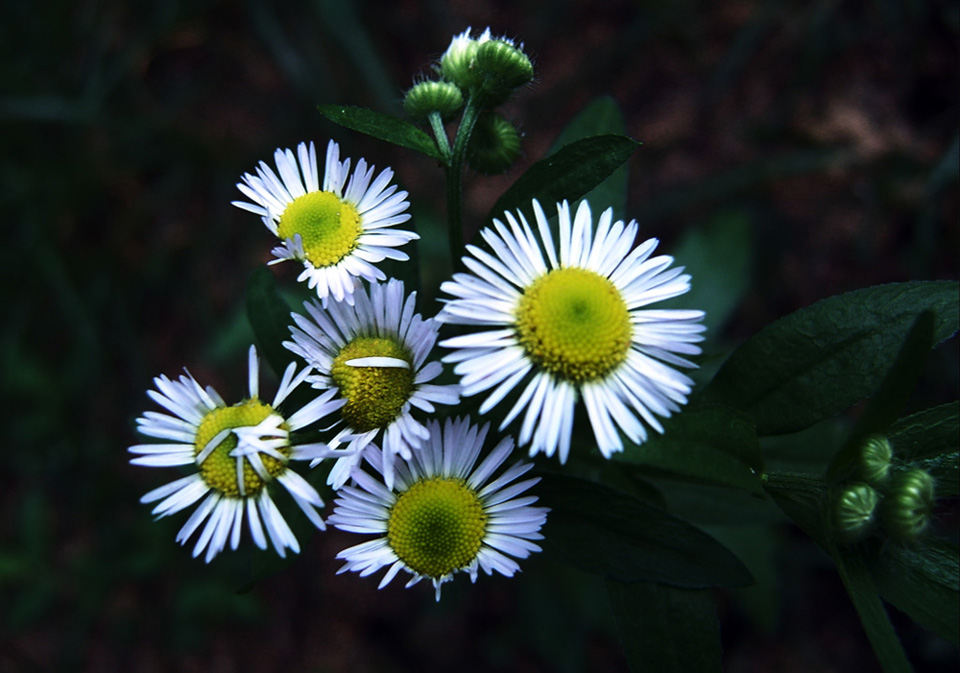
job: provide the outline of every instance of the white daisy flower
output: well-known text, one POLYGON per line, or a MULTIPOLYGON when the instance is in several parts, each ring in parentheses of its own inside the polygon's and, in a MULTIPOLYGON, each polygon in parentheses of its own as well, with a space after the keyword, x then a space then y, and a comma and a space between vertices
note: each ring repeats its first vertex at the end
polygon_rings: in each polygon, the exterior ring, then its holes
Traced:
MULTIPOLYGON (((351 468, 360 462, 360 453, 377 438, 388 456, 409 458, 429 437, 428 429, 412 416, 413 407, 429 414, 435 411, 434 404, 456 404, 459 400, 459 386, 430 384, 443 370, 439 361, 426 362, 438 336, 438 323, 414 313, 416 292, 405 298, 402 281, 392 279, 386 284, 371 284, 369 293, 358 289, 353 305, 343 302, 332 302, 325 308, 315 301, 304 303, 309 317, 294 313, 293 342, 283 343, 288 349, 305 359, 317 371, 307 379, 319 389, 335 388, 346 402, 340 412, 342 428, 328 445, 343 454, 331 470, 328 481, 334 489, 340 488, 349 477, 351 468)), ((386 466, 387 483, 393 485, 392 460, 386 466)))
POLYGON ((659 417, 668 417, 685 403, 693 382, 673 367, 696 367, 685 356, 700 353, 702 310, 659 310, 645 307, 689 291, 690 277, 667 256, 650 257, 659 241, 651 239, 634 248, 638 223, 613 222, 612 208, 601 214, 595 234, 589 205, 582 201, 572 221, 568 203, 558 204, 559 254, 555 246, 545 214, 537 201, 532 201, 538 227, 536 234, 521 214, 506 213, 507 225, 498 220, 480 234, 492 252, 470 245, 463 262, 471 273, 458 273, 440 289, 450 295, 436 320, 486 328, 442 341, 441 345, 455 350, 442 361, 456 363, 454 371, 461 375, 462 394, 469 396, 491 390, 478 412, 483 415, 521 384, 522 392, 502 422, 501 430, 525 410, 519 436, 520 446, 530 445, 529 454, 558 452, 562 463, 568 456, 576 402, 582 397, 600 451, 606 457, 624 449, 618 429, 637 445, 647 438, 646 425, 662 433, 659 417))
MULTIPOLYGON (((329 522, 340 530, 379 537, 341 551, 337 556, 347 562, 338 572, 353 571, 366 576, 388 567, 378 587, 386 586, 402 569, 414 576, 406 584, 407 588, 427 577, 432 581, 439 601, 442 585, 459 572, 467 572, 474 583, 480 569, 490 576, 494 571, 509 577, 519 570, 517 561, 541 549, 534 541, 542 539, 541 531, 549 509, 531 506, 538 497, 522 494, 538 482, 538 477, 515 483, 533 464, 518 462, 491 481, 491 476, 502 465, 513 449, 513 438, 503 438, 475 469, 490 424, 478 429, 466 419, 447 420, 442 429, 438 420, 430 421, 430 441, 410 459, 397 461, 395 482, 392 489, 357 466, 353 471, 354 484, 340 490, 329 522)), ((376 448, 364 454, 368 463, 383 476, 384 454, 376 448)))
POLYGON ((362 278, 371 281, 385 279, 385 274, 374 265, 386 259, 408 260, 407 254, 394 249, 420 237, 412 232, 392 228, 409 219, 407 193, 390 184, 394 172, 389 167, 374 178, 374 167, 361 158, 351 176, 350 159, 340 162, 338 144, 329 141, 321 186, 314 144, 299 143, 296 157, 291 149, 277 149, 274 158, 279 176, 265 162, 260 162, 255 174, 244 174, 237 186, 252 202, 234 201, 233 205, 261 216, 265 225, 283 243, 272 251, 275 257, 271 264, 291 259, 302 262, 304 269, 297 280, 307 281, 325 303, 328 297, 347 302, 362 278))
POLYGON ((298 542, 269 493, 273 481, 283 485, 316 528, 326 528, 316 509, 325 505, 316 490, 287 464, 292 460, 314 460, 326 456, 325 444, 294 444, 290 434, 308 426, 339 409, 344 402, 332 399, 336 391, 327 391, 291 415, 283 416, 276 409, 307 376, 309 367, 298 373, 292 363, 283 374, 278 391, 270 405, 259 399, 259 362, 253 345, 249 351, 249 397, 231 407, 210 387, 202 388, 188 372, 175 382, 163 375, 154 379, 156 390, 148 390, 148 395, 171 414, 148 411, 137 421, 140 434, 173 442, 132 445, 128 450, 137 456, 130 463, 152 467, 195 466, 195 472, 145 494, 142 503, 161 501, 151 512, 159 517, 175 514, 206 496, 179 532, 176 539, 182 544, 206 521, 193 550, 194 558, 206 549, 206 563, 223 550, 229 537, 232 550, 239 546, 245 513, 254 544, 266 550, 268 537, 281 558, 287 548, 299 553, 298 542))

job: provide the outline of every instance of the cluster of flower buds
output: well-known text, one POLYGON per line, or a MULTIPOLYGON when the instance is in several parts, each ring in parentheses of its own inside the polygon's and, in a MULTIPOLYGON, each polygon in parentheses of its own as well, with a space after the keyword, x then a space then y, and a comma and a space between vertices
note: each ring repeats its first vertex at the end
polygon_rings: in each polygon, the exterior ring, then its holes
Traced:
POLYGON ((899 470, 893 470, 893 450, 890 442, 886 437, 875 435, 866 439, 861 446, 856 467, 856 481, 844 484, 837 493, 833 503, 833 521, 842 540, 849 541, 860 540, 872 532, 877 522, 891 539, 904 543, 911 543, 917 540, 927 528, 931 519, 935 502, 934 478, 927 472, 917 467, 899 470))
POLYGON ((436 69, 439 80, 425 80, 417 83, 407 92, 404 102, 405 112, 416 121, 428 121, 432 115, 438 115, 441 121, 448 121, 469 102, 481 110, 466 155, 467 161, 472 168, 486 174, 500 173, 508 169, 520 155, 520 134, 514 125, 492 109, 506 102, 516 90, 532 81, 534 72, 531 60, 511 39, 504 37, 493 38, 488 27, 479 37, 472 37, 470 29, 454 37, 436 69))

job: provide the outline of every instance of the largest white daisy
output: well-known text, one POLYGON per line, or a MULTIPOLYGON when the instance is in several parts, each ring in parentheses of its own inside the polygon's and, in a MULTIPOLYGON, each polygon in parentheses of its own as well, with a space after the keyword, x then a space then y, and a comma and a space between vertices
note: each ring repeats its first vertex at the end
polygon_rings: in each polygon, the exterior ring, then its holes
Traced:
POLYGON ((455 350, 442 360, 454 363, 466 396, 492 390, 479 409, 484 415, 516 387, 523 385, 522 392, 500 425, 502 429, 525 410, 518 443, 529 446, 530 453, 558 454, 562 463, 568 456, 576 402, 582 397, 600 451, 606 457, 624 449, 618 429, 636 444, 647 438, 646 425, 662 433, 659 417, 668 417, 685 403, 693 381, 673 367, 695 367, 685 356, 700 353, 702 310, 657 310, 646 307, 688 291, 690 278, 669 256, 651 257, 658 241, 653 238, 633 248, 638 228, 636 222, 613 222, 612 208, 600 215, 595 234, 589 204, 582 201, 572 220, 568 203, 558 204, 559 252, 555 246, 546 216, 537 200, 532 202, 538 228, 534 232, 522 214, 506 213, 507 224, 495 219, 492 227, 479 232, 492 253, 472 245, 462 261, 471 273, 458 273, 440 289, 450 295, 436 320, 486 329, 443 340, 440 345, 455 350))
POLYGON ((409 220, 407 194, 391 184, 393 170, 385 169, 374 178, 374 168, 360 158, 351 176, 349 159, 340 162, 339 146, 331 140, 327 148, 325 167, 321 185, 314 144, 299 143, 296 157, 291 149, 277 149, 274 157, 279 176, 265 162, 260 162, 255 175, 245 173, 236 187, 253 202, 234 201, 233 205, 261 216, 265 226, 282 241, 273 251, 275 258, 270 264, 292 259, 302 262, 304 269, 297 280, 307 281, 324 303, 330 295, 335 299, 349 301, 361 278, 369 281, 384 280, 386 275, 374 265, 386 259, 407 260, 409 256, 394 249, 420 236, 412 232, 392 228, 409 220))
POLYGON ((255 545, 265 550, 268 536, 281 558, 287 548, 299 553, 299 544, 269 493, 273 482, 283 485, 316 528, 326 528, 316 509, 324 504, 314 487, 289 467, 290 460, 315 460, 328 454, 324 444, 297 444, 290 434, 311 425, 339 408, 344 402, 332 399, 336 391, 328 391, 287 417, 276 409, 310 372, 309 367, 296 374, 294 363, 285 371, 275 398, 269 405, 259 398, 259 362, 253 345, 249 351, 249 397, 230 407, 212 387, 203 388, 187 373, 174 382, 165 376, 154 378, 156 389, 147 394, 171 414, 148 411, 137 421, 140 434, 173 442, 132 445, 128 450, 137 456, 130 463, 153 467, 192 466, 194 472, 143 495, 141 503, 160 501, 152 510, 159 518, 181 511, 206 496, 178 533, 177 540, 183 545, 206 520, 192 553, 196 557, 206 549, 206 563, 223 550, 229 537, 232 549, 239 547, 245 513, 255 545))

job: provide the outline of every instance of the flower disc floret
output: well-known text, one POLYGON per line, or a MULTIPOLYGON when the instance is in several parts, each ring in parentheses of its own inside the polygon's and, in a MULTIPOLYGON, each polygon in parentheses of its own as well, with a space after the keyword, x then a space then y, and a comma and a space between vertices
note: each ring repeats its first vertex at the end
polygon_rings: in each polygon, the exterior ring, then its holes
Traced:
POLYGON ((616 287, 607 279, 591 271, 577 268, 564 268, 554 270, 539 278, 525 290, 518 306, 516 322, 519 342, 530 359, 540 367, 563 379, 577 383, 603 378, 623 363, 630 348, 632 329, 629 312, 616 287))
POLYGON ((403 345, 390 338, 358 337, 343 347, 334 360, 331 369, 331 377, 347 401, 341 411, 344 421, 359 432, 367 432, 385 427, 394 421, 409 401, 414 388, 414 375, 410 355, 403 345), (404 362, 407 366, 357 366, 348 364, 355 360, 371 357, 381 357, 404 362))
POLYGON ((487 518, 481 501, 473 490, 468 487, 462 479, 433 478, 419 481, 401 494, 391 509, 387 523, 387 540, 399 558, 413 571, 430 578, 441 578, 465 567, 475 558, 482 544, 487 518))
POLYGON ((305 258, 316 267, 326 267, 336 265, 356 249, 362 230, 359 214, 354 206, 344 202, 332 192, 312 192, 296 198, 284 209, 278 224, 278 234, 281 238, 290 239, 300 235, 305 258))

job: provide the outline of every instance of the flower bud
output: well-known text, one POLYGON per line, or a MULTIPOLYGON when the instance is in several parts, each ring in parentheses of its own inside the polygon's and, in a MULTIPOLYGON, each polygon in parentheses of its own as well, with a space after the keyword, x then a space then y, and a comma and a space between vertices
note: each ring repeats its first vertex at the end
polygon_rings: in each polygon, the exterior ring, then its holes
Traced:
POLYGON ((408 115, 417 120, 426 120, 431 113, 438 112, 442 119, 446 120, 452 117, 463 105, 463 97, 459 88, 450 82, 440 81, 423 81, 414 85, 407 93, 404 100, 404 108, 408 115))
POLYGON ((504 172, 513 164, 520 155, 521 137, 516 128, 508 121, 498 114, 487 112, 478 119, 467 149, 467 160, 471 168, 485 174, 490 175, 504 172))
POLYGON ((892 539, 904 542, 914 542, 928 525, 935 501, 933 476, 921 469, 915 468, 894 476, 890 483, 881 512, 881 519, 884 527, 892 539))
POLYGON ((476 54, 480 44, 491 39, 488 27, 478 39, 471 38, 471 28, 453 38, 450 45, 442 56, 440 62, 440 72, 445 79, 465 90, 470 90, 478 83, 478 79, 475 65, 476 54))
POLYGON ((509 41, 501 39, 495 39, 479 45, 476 54, 476 62, 479 69, 485 76, 496 79, 503 87, 511 90, 528 83, 533 79, 534 71, 533 66, 529 58, 509 41))
POLYGON ((880 497, 876 490, 864 483, 857 483, 846 486, 834 502, 834 521, 841 538, 851 541, 861 538, 870 531, 875 519, 875 514, 880 497))
POLYGON ((861 478, 868 483, 875 485, 883 484, 888 478, 893 454, 892 447, 888 439, 880 435, 874 435, 867 438, 861 447, 858 467, 858 471, 861 478))

